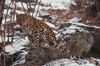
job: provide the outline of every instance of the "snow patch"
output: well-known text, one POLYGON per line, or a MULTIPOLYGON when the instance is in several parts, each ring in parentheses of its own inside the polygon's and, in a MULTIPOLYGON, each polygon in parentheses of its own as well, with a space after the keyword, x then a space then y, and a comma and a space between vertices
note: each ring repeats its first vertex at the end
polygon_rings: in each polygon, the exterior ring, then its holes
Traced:
POLYGON ((100 59, 95 58, 91 57, 92 62, 98 65, 99 66, 100 64, 100 59))
POLYGON ((51 9, 69 9, 70 4, 72 4, 76 5, 77 4, 73 1, 75 0, 45 0, 47 1, 43 0, 42 1, 41 3, 47 5, 49 5, 53 8, 51 9))
MULTIPOLYGON (((0 35, 0 42, 3 42, 4 40, 6 42, 8 41, 8 37, 6 36, 5 37, 0 35)), ((12 41, 12 37, 9 37, 9 41, 12 41)), ((7 34, 6 34, 7 35, 7 34)))
POLYGON ((12 64, 12 66, 14 66, 20 64, 24 64, 26 61, 26 56, 28 53, 28 51, 24 51, 23 49, 22 53, 19 54, 18 58, 21 58, 19 59, 12 64))
POLYGON ((75 17, 71 19, 67 22, 65 23, 71 23, 73 25, 81 26, 90 27, 99 28, 100 30, 100 27, 99 26, 95 26, 87 25, 83 23, 80 23, 81 18, 75 17))
POLYGON ((60 59, 62 60, 58 60, 52 61, 42 66, 97 66, 95 64, 91 63, 87 60, 83 60, 81 59, 77 60, 69 59, 60 59))
POLYGON ((48 10, 42 9, 41 9, 39 13, 40 16, 46 16, 51 15, 46 11, 48 10))
POLYGON ((16 10, 16 13, 19 14, 25 14, 25 12, 23 11, 16 10))
POLYGON ((27 6, 27 4, 22 2, 21 4, 21 2, 17 2, 16 6, 18 7, 16 8, 21 8, 28 9, 27 6), (22 8, 22 6, 23 6, 23 7, 22 8))
POLYGON ((81 31, 85 30, 80 27, 75 26, 77 25, 71 25, 70 27, 66 27, 65 30, 64 32, 63 30, 63 34, 67 34, 65 33, 70 34, 74 33, 78 30, 81 31))
POLYGON ((4 49, 6 50, 4 51, 10 54, 13 54, 19 51, 20 51, 20 50, 25 48, 25 44, 26 46, 29 42, 28 37, 24 37, 26 38, 21 38, 16 41, 11 45, 4 46, 6 47, 4 49))
POLYGON ((5 3, 8 7, 11 2, 11 0, 5 0, 5 3))
POLYGON ((55 25, 52 24, 48 22, 45 22, 48 26, 52 28, 56 28, 55 25))
POLYGON ((67 22, 70 23, 78 23, 81 19, 82 18, 75 17, 71 19, 67 22))

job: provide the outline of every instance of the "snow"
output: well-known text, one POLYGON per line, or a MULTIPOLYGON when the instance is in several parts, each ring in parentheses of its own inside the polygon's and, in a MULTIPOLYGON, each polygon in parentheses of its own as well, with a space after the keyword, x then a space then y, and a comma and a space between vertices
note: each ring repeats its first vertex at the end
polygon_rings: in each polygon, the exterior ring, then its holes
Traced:
POLYGON ((5 46, 4 50, 5 48, 5 52, 10 53, 8 54, 13 54, 19 51, 20 51, 20 50, 25 48, 25 44, 26 46, 29 42, 28 37, 24 37, 26 38, 21 38, 15 41, 12 45, 9 45, 5 46))
MULTIPOLYGON (((0 36, 0 42, 4 41, 7 42, 8 41, 8 37, 6 35, 5 38, 2 36, 0 36)), ((9 37, 9 41, 12 41, 12 39, 13 38, 9 37)))
MULTIPOLYGON (((35 12, 34 12, 33 16, 36 16, 36 14, 37 14, 37 16, 39 16, 39 13, 37 13, 37 10, 39 10, 40 13, 42 13, 42 15, 48 15, 49 13, 48 12, 44 12, 40 10, 45 9, 48 10, 48 9, 66 9, 69 10, 69 6, 70 6, 70 4, 74 4, 74 5, 77 4, 74 2, 74 0, 47 0, 45 1, 45 0, 41 0, 41 4, 47 5, 47 4, 50 4, 51 6, 41 6, 42 5, 36 4, 36 6, 35 6, 35 12), (38 8, 40 8, 38 9, 38 8)), ((24 10, 25 9, 26 11, 28 8, 27 8, 27 4, 23 2, 21 3, 21 2, 17 2, 15 3, 17 8, 21 8, 21 10, 24 10), (22 6, 22 4, 24 5, 22 6), (24 7, 24 9, 23 8, 24 7)), ((16 10, 16 12, 17 14, 25 14, 25 12, 24 11, 16 10)), ((7 4, 9 6, 10 3, 11 1, 11 0, 6 0, 5 4, 7 4)), ((10 7, 14 8, 15 7, 13 3, 10 5, 10 7)), ((12 15, 10 14, 11 10, 9 8, 8 15, 12 15)), ((6 14, 7 13, 7 10, 6 9, 4 10, 4 14, 6 14)), ((34 5, 31 4, 31 7, 34 8, 34 5)), ((32 14, 31 12, 30 14, 32 14)), ((40 19, 40 18, 39 18, 40 19)))
POLYGON ((42 9, 41 9, 39 13, 41 17, 42 16, 46 16, 51 15, 46 11, 48 10, 42 9))
POLYGON ((48 26, 52 28, 56 28, 55 25, 48 22, 45 22, 48 26))
POLYGON ((75 0, 46 0, 48 1, 42 0, 42 2, 41 3, 46 5, 50 5, 52 8, 53 9, 68 9, 70 4, 72 4, 76 5, 77 4, 73 1, 75 0))
POLYGON ((77 32, 75 31, 77 30, 71 29, 73 30, 68 29, 65 31, 63 31, 63 34, 67 34, 65 33, 70 34, 77 32))
POLYGON ((27 6, 27 4, 25 3, 17 2, 16 6, 18 7, 16 8, 21 8, 28 9, 27 6), (23 7, 22 8, 22 6, 23 6, 23 7))
POLYGON ((10 7, 15 8, 15 5, 13 4, 16 4, 17 9, 18 8, 22 8, 22 4, 24 8, 27 9, 27 4, 26 3, 16 2, 16 3, 10 1, 12 0, 5 0, 5 3, 8 7, 10 4, 10 7))
POLYGON ((100 59, 95 58, 91 57, 92 62, 95 63, 93 62, 97 63, 95 62, 99 63, 96 65, 100 65, 100 59))
MULTIPOLYGON (((77 30, 81 32, 81 31, 85 31, 86 33, 86 30, 80 27, 78 27, 79 24, 77 23, 81 20, 79 18, 75 17, 71 19, 67 22, 65 23, 70 23, 72 24, 68 27, 64 26, 66 27, 58 31, 62 32, 60 33, 65 35, 68 34, 66 35, 70 34, 69 35, 76 32, 77 30)), ((81 24, 83 25, 82 22, 81 24)), ((87 30, 87 32, 88 32, 88 31, 87 30)))
POLYGON ((80 27, 78 27, 75 25, 71 25, 71 26, 66 28, 64 32, 63 30, 63 34, 67 34, 65 33, 70 34, 77 32, 76 31, 76 30, 83 31, 84 31, 84 29, 80 27))
POLYGON ((2 20, 2 24, 6 24, 4 23, 12 20, 9 18, 7 18, 5 22, 5 19, 2 20))
POLYGON ((5 15, 7 15, 5 14, 10 15, 10 12, 13 10, 9 9, 10 10, 4 9, 3 14, 5 15), (8 12, 8 13, 7 14, 7 12, 8 12))
POLYGON ((82 23, 78 22, 82 19, 81 18, 75 17, 71 19, 67 22, 65 23, 71 23, 73 25, 81 26, 90 27, 99 28, 100 30, 100 27, 98 26, 92 25, 94 26, 83 24, 85 23, 82 23))
POLYGON ((100 27, 98 26, 92 26, 92 27, 100 29, 100 27))
POLYGON ((25 14, 25 12, 23 11, 16 10, 16 13, 19 14, 25 14))
MULTIPOLYGON (((72 4, 76 5, 77 4, 73 1, 75 0, 42 0, 41 3, 42 4, 44 4, 44 6, 41 6, 40 4, 40 8, 38 3, 37 5, 36 5, 34 14, 33 15, 34 16, 35 16, 38 9, 38 7, 39 7, 39 11, 42 16, 47 15, 49 15, 49 13, 45 11, 42 11, 42 9, 48 10, 49 9, 65 9, 69 11, 69 7, 71 3, 72 4), (46 6, 49 5, 51 6, 46 6)), ((25 38, 20 38, 15 41, 12 45, 8 45, 4 47, 6 53, 7 52, 9 54, 13 54, 19 52, 17 51, 22 51, 22 53, 17 57, 21 57, 21 58, 14 62, 12 66, 14 66, 18 64, 22 64, 25 63, 26 60, 25 59, 26 54, 28 54, 28 51, 22 50, 27 47, 24 47, 29 44, 29 42, 28 37, 23 37, 25 38)), ((81 18, 75 17, 71 19, 67 22, 65 23, 69 23, 73 24, 69 27, 66 27, 60 30, 60 33, 56 32, 55 30, 55 33, 57 33, 56 36, 57 37, 62 36, 62 34, 71 34, 76 32, 76 30, 82 31, 86 31, 82 28, 77 26, 85 26, 89 27, 100 28, 100 27, 96 26, 92 26, 86 25, 82 23, 80 23, 78 22, 82 19, 81 18)), ((42 65, 45 66, 96 66, 95 64, 91 63, 87 60, 81 60, 83 59, 78 60, 66 59, 60 59, 62 60, 50 61, 52 62, 45 64, 47 65, 42 65)), ((18 2, 16 4, 17 8, 22 8, 23 10, 22 4, 23 4, 24 8, 27 9, 27 5, 28 4, 24 3, 20 4, 22 3, 18 2)), ((46 24, 52 28, 56 28, 55 25, 52 24, 48 22, 45 22, 46 24)), ((25 13, 24 11, 16 10, 16 13, 19 14, 25 14, 25 13)), ((10 5, 11 0, 6 0, 5 4, 9 6, 9 3, 10 5)), ((100 65, 100 60, 95 58, 93 58, 94 60, 99 62, 100 65)), ((7 9, 4 9, 4 15, 6 15, 7 11, 7 9)), ((11 13, 9 12, 13 11, 9 9, 8 14, 9 15, 11 15, 11 13)), ((52 15, 54 16, 50 16, 55 19, 58 17, 56 16, 52 15)), ((10 21, 12 19, 7 18, 6 21, 10 21)), ((10 7, 14 8, 14 7, 13 3, 10 7)), ((5 20, 3 20, 2 22, 4 25, 5 21, 5 20)), ((32 5, 32 8, 34 8, 34 5, 32 5)), ((39 19, 41 18, 35 17, 39 19)), ((0 41, 2 41, 1 39, 0 37, 0 41)), ((30 14, 32 15, 32 12, 30 14)), ((36 15, 39 16, 39 14, 36 15)), ((70 35, 65 35, 68 36, 70 35)), ((6 40, 7 42, 7 37, 6 40)))
POLYGON ((64 29, 59 30, 59 31, 56 35, 56 39, 61 39, 61 41, 65 41, 63 40, 71 36, 71 34, 73 34, 77 32, 77 31, 81 32, 85 32, 88 33, 90 32, 80 27, 78 27, 75 25, 71 25, 71 26, 63 28, 64 29))
POLYGON ((78 23, 81 19, 82 18, 75 17, 71 19, 67 22, 70 23, 78 23))
POLYGON ((12 66, 14 66, 18 64, 24 64, 26 62, 26 58, 25 60, 27 53, 28 55, 28 51, 22 51, 22 53, 19 53, 21 54, 17 57, 19 58, 21 59, 19 59, 12 64, 12 66))
POLYGON ((5 0, 5 4, 9 6, 9 5, 11 1, 12 0, 5 0))
MULTIPOLYGON (((39 10, 46 9, 46 10, 51 9, 65 9, 69 10, 70 3, 71 4, 75 4, 73 5, 77 4, 73 1, 75 0, 48 0, 44 1, 46 0, 41 0, 41 3, 45 5, 50 4, 52 6, 42 6, 38 4, 36 4, 35 9, 34 15, 36 15, 36 13, 38 9, 39 6, 39 10)), ((23 9, 24 6, 24 9, 28 9, 27 6, 27 4, 22 2, 21 4, 21 2, 16 2, 16 6, 17 8, 21 8, 23 9), (22 3, 23 5, 23 7, 22 7, 22 3)), ((9 7, 9 5, 11 1, 12 0, 6 0, 5 5, 6 3, 9 7)), ((14 4, 11 4, 10 7, 14 8, 15 7, 14 4)), ((31 5, 32 8, 34 8, 34 5, 31 5)), ((16 11, 19 13, 17 14, 22 13, 24 12, 20 12, 16 11)), ((5 15, 7 11, 4 11, 5 15)), ((9 12, 8 15, 10 12, 9 10, 9 12)), ((41 12, 40 10, 39 12, 41 12)), ((47 12, 46 14, 48 14, 47 12)), ((45 13, 44 12, 44 14, 45 14, 45 13)))
POLYGON ((91 63, 89 62, 91 61, 79 59, 75 60, 71 59, 62 59, 58 60, 52 61, 42 66, 97 66, 95 64, 91 63))

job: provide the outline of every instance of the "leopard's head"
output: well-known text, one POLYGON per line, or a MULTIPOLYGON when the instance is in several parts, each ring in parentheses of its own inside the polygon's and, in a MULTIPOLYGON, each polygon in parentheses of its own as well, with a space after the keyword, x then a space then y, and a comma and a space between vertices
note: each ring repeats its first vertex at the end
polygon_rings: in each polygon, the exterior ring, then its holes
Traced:
POLYGON ((21 26, 27 26, 27 24, 34 18, 32 16, 25 14, 18 14, 20 15, 16 15, 17 23, 21 26))

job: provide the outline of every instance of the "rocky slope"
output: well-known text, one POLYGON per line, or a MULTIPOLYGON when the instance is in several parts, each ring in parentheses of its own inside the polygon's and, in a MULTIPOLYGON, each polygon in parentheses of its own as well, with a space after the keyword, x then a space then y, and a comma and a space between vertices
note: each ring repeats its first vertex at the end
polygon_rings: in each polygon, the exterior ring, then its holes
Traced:
MULTIPOLYGON (((89 25, 83 24, 85 23, 81 16, 78 16, 81 14, 78 14, 76 8, 73 7, 76 7, 76 2, 75 4, 74 0, 52 0, 48 1, 42 0, 41 3, 38 3, 36 5, 34 13, 33 14, 33 10, 28 7, 26 3, 26 0, 23 0, 22 4, 17 0, 16 5, 16 11, 14 11, 15 5, 14 7, 13 2, 10 6, 10 8, 7 13, 7 9, 4 10, 4 15, 8 14, 7 15, 7 18, 5 23, 5 19, 3 19, 1 28, 0 37, 0 53, 1 51, 0 60, 0 66, 3 66, 4 62, 3 62, 4 60, 5 62, 4 57, 7 59, 6 60, 6 66, 32 66, 30 65, 39 66, 43 66, 41 65, 48 66, 70 66, 92 66, 99 66, 100 64, 100 63, 99 59, 95 59, 95 58, 87 60, 88 59, 81 59, 79 58, 84 58, 88 57, 88 58, 92 57, 96 57, 99 58, 100 56, 100 44, 99 39, 100 41, 99 32, 100 28, 99 26, 89 25), (53 47, 52 46, 48 48, 44 47, 37 47, 34 49, 29 47, 29 40, 28 38, 20 28, 20 26, 15 23, 16 19, 15 17, 13 21, 11 21, 13 15, 13 18, 15 14, 25 14, 26 11, 28 11, 28 14, 33 15, 33 17, 35 17, 40 20, 46 21, 45 23, 51 27, 51 28, 54 32, 58 41, 59 46, 60 44, 60 49, 56 49, 53 47), (2 45, 2 37, 4 36, 6 40, 6 42, 7 42, 5 46, 2 45), (5 25, 8 24, 5 29, 6 32, 5 37, 4 34, 2 33, 4 30, 4 25, 5 25), (11 43, 8 43, 8 40, 11 41, 11 43), (11 28, 12 24, 14 29, 11 28), (13 42, 12 44, 12 39, 14 39, 13 42), (72 4, 71 6, 70 8, 70 4, 72 4), (39 10, 38 12, 37 14, 37 10, 39 10), (14 38, 12 38, 13 36, 14 35, 14 38), (21 5, 23 4, 24 6, 21 5), (38 5, 40 4, 40 6, 38 5), (14 30, 14 34, 13 33, 14 30), (63 58, 65 59, 62 59, 63 58), (51 63, 48 63, 49 62, 51 63)), ((11 1, 6 0, 5 5, 8 7, 11 1)), ((30 4, 32 9, 33 8, 34 8, 34 2, 30 4)))

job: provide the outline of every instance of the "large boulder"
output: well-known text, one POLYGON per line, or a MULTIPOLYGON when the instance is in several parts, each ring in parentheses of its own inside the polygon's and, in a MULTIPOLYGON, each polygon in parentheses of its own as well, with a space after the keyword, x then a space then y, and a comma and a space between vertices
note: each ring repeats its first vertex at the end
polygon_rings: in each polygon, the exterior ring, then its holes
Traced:
POLYGON ((93 47, 92 45, 91 52, 96 54, 100 54, 100 27, 87 27, 86 29, 90 31, 92 33, 94 40, 93 47))
POLYGON ((66 28, 66 27, 62 30, 61 28, 61 33, 60 31, 57 37, 60 44, 58 44, 62 47, 61 48, 60 50, 63 52, 61 53, 65 55, 63 56, 72 56, 81 57, 87 54, 90 50, 94 42, 92 34, 88 31, 82 28, 75 25, 70 25, 70 26, 66 28))

